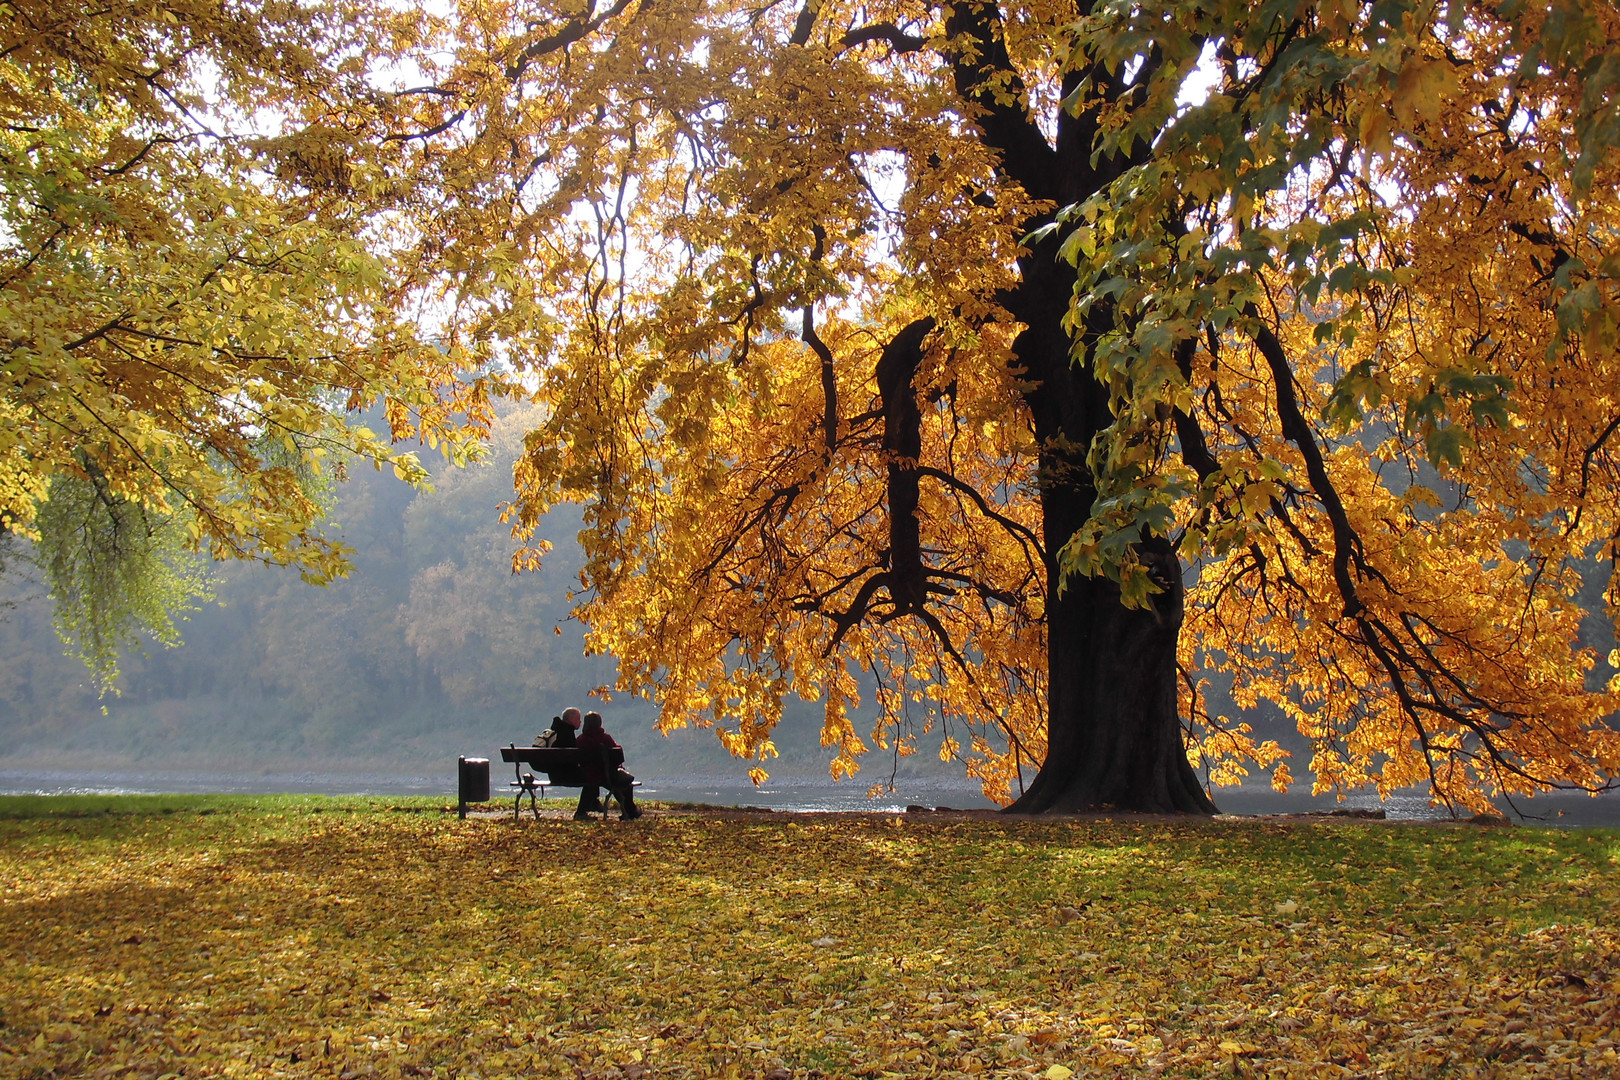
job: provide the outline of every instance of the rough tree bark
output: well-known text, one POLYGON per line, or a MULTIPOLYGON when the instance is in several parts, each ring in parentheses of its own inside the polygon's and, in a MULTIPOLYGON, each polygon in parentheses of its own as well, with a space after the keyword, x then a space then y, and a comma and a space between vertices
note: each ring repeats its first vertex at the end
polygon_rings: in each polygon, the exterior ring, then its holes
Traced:
MULTIPOLYGON (((1048 754, 1032 784, 1007 810, 1022 813, 1107 809, 1172 813, 1214 813, 1214 807, 1187 761, 1177 704, 1176 646, 1183 615, 1181 565, 1170 543, 1158 538, 1144 541, 1138 552, 1162 590, 1148 610, 1128 609, 1117 586, 1104 578, 1061 581, 1056 555, 1086 520, 1097 493, 1084 459, 1094 436, 1111 422, 1107 389, 1092 377, 1086 341, 1113 327, 1110 311, 1091 311, 1078 355, 1062 322, 1072 298, 1074 270, 1056 256, 1062 235, 1050 235, 1020 260, 1020 282, 1001 301, 1025 326, 1013 349, 1040 447, 1040 484, 1047 558, 1048 754)), ((1061 208, 1099 192, 1134 162, 1117 156, 1091 159, 1096 123, 1086 112, 1058 117, 1055 141, 1049 141, 1028 111, 1023 87, 1000 39, 996 6, 964 0, 952 4, 948 18, 957 91, 976 115, 984 142, 998 153, 1003 171, 1032 195, 1061 208)), ((1122 73, 1072 72, 1064 87, 1066 95, 1089 73, 1100 94, 1131 95, 1122 73)), ((1027 222, 1030 231, 1052 220, 1046 217, 1027 222)))

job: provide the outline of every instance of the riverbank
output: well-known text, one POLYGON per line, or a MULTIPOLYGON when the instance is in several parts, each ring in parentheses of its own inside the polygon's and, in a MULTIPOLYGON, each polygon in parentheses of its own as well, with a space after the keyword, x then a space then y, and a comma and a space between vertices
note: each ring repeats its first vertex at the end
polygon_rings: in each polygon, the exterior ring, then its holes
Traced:
MULTIPOLYGON (((393 797, 421 796, 455 798, 454 762, 439 775, 361 772, 278 772, 91 770, 8 768, 0 761, 0 795, 123 795, 175 793, 260 795, 277 793, 393 797)), ((733 775, 662 774, 645 771, 640 797, 659 801, 724 806, 754 805, 789 812, 862 811, 895 813, 913 805, 967 809, 995 809, 975 784, 961 777, 899 776, 888 789, 869 796, 869 786, 881 778, 860 777, 838 784, 825 777, 775 777, 759 788, 733 775)), ((1370 791, 1349 792, 1342 803, 1331 793, 1313 797, 1304 785, 1280 794, 1264 783, 1245 787, 1217 789, 1214 796, 1223 813, 1245 817, 1349 811, 1381 811, 1394 820, 1443 820, 1452 816, 1446 808, 1431 805, 1425 792, 1416 789, 1400 791, 1383 801, 1370 791)), ((1580 792, 1557 792, 1526 800, 1498 800, 1498 810, 1510 820, 1531 825, 1620 828, 1620 791, 1593 798, 1580 792)), ((511 775, 496 761, 492 766, 492 787, 498 797, 511 775)), ((574 791, 552 792, 553 798, 570 799, 574 791)))

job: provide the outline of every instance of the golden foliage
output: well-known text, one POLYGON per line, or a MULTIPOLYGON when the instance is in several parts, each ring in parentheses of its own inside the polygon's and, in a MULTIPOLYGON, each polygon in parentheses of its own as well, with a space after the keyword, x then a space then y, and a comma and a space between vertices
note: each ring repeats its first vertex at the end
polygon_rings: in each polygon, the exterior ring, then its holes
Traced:
POLYGON ((1282 749, 1210 710, 1196 671, 1229 680, 1237 704, 1275 703, 1311 742, 1317 789, 1427 783, 1438 799, 1480 808, 1491 793, 1612 784, 1620 767, 1620 684, 1587 687, 1596 658, 1580 639, 1582 575, 1606 575, 1612 617, 1620 524, 1618 33, 1614 0, 1524 5, 1072 4, 745 4, 468 0, 444 18, 349 5, 291 9, 264 23, 177 5, 21 18, 7 76, 18 118, 38 117, 66 149, 10 131, 14 200, 16 280, 41 285, 28 323, 72 329, 16 332, 18 371, 45 364, 38 400, 13 395, 0 460, 39 462, 0 480, 24 522, 42 476, 73 470, 104 405, 77 412, 90 386, 136 417, 181 410, 106 451, 121 496, 168 508, 177 492, 208 491, 196 541, 333 569, 293 474, 261 457, 248 435, 285 426, 288 454, 313 465, 325 437, 385 457, 381 440, 328 429, 310 389, 387 397, 396 435, 420 423, 434 439, 457 407, 478 410, 488 384, 455 374, 498 364, 519 374, 546 412, 519 458, 510 522, 523 541, 558 499, 586 503, 582 607, 594 647, 620 658, 619 688, 658 699, 661 725, 713 724, 734 753, 765 761, 786 694, 820 701, 839 776, 873 744, 906 755, 927 730, 1000 800, 1026 766, 1047 760, 1049 721, 1072 733, 1091 716, 1048 717, 1046 693, 1068 661, 1046 622, 1068 574, 1113 581, 1109 611, 1181 596, 1173 569, 1156 580, 1142 551, 1197 567, 1181 641, 1189 745, 1217 783, 1257 766, 1290 783, 1282 749), (196 40, 222 68, 220 111, 264 105, 294 120, 278 135, 216 140, 137 71, 201 63, 175 43, 196 40), (43 275, 64 228, 93 256, 43 275), (115 44, 118 20, 182 29, 115 44), (55 75, 83 71, 117 92, 85 96, 55 75), (429 351, 405 314, 431 312, 441 335, 429 351), (70 166, 93 180, 94 200, 58 183, 70 166), (879 707, 868 731, 853 721, 868 691, 879 707), (118 141, 146 125, 161 139, 135 148, 118 141))
POLYGON ((1149 824, 829 815, 728 819, 659 813, 634 827, 448 819, 282 799, 280 809, 0 822, 0 1070, 13 1077, 295 1076, 880 1077, 1251 1075, 1283 1077, 1431 1076, 1461 1069, 1501 1078, 1615 1073, 1620 850, 1615 833, 1365 825, 1149 824))
MULTIPOLYGON (((1082 273, 1076 309, 1114 304, 1131 331, 1098 343, 1095 364, 1112 377, 1117 422, 1092 455, 1104 473, 1102 510, 1064 554, 1075 565, 1107 568, 1107 548, 1141 526, 1180 531, 1182 554, 1201 563, 1182 642, 1185 667, 1229 674, 1237 703, 1276 702, 1313 742, 1315 789, 1430 784, 1437 798, 1482 809, 1487 791, 1526 792, 1557 782, 1596 787, 1615 782, 1620 738, 1603 719, 1620 707, 1620 682, 1588 686, 1596 656, 1581 637, 1583 575, 1602 590, 1611 622, 1619 609, 1620 361, 1614 329, 1620 306, 1620 134, 1609 89, 1620 75, 1620 11, 1611 3, 1558 3, 1538 8, 1416 5, 1391 21, 1371 9, 1189 8, 1174 22, 1108 7, 1081 24, 1077 54, 1117 64, 1156 42, 1165 60, 1148 78, 1152 107, 1108 112, 1108 137, 1127 145, 1177 115, 1150 157, 1074 213, 1072 257, 1082 273), (1175 104, 1207 31, 1225 36, 1207 62, 1215 77, 1203 102, 1175 104)), ((1190 685, 1183 705, 1214 734, 1204 752, 1238 759, 1266 754, 1203 709, 1190 685)))
MULTIPOLYGON (((622 659, 618 688, 657 698, 661 725, 714 724, 734 753, 766 760, 785 694, 825 702, 824 736, 842 776, 871 744, 909 751, 919 730, 938 729, 994 798, 1009 799, 1011 777, 1047 756, 1045 608, 1062 572, 1114 577, 1126 605, 1146 606, 1161 589, 1137 554, 1145 536, 1169 536, 1200 579, 1189 595, 1181 665, 1230 680, 1238 705, 1275 702, 1312 742, 1316 789, 1428 783, 1438 799, 1480 808, 1490 793, 1613 782, 1620 740, 1601 720, 1620 706, 1620 687, 1586 687, 1595 658, 1579 641, 1578 567, 1620 536, 1616 343, 1616 13, 1612 1, 1521 7, 1192 4, 810 5, 561 6, 506 0, 465 6, 423 130, 455 123, 445 141, 424 140, 417 170, 442 198, 432 212, 453 250, 484 253, 456 288, 466 334, 502 337, 552 415, 529 438, 510 516, 521 539, 557 499, 586 503, 584 605, 592 646, 622 659), (1078 267, 1075 354, 1112 405, 1102 422, 1036 441, 1017 341, 1030 327, 1032 249, 1051 244, 1078 267), (1074 123, 1095 134, 1096 193, 1060 213, 1061 180, 1030 164, 1074 123), (1090 523, 1048 536, 1037 495, 1059 467, 1083 473, 1090 523), (865 678, 881 708, 870 733, 850 720, 865 678), (884 363, 906 375, 885 392, 884 363)), ((1208 709, 1198 674, 1182 690, 1192 752, 1224 784, 1256 765, 1289 784, 1282 749, 1208 709)))
MULTIPOLYGON (((662 727, 711 723, 732 751, 764 761, 787 693, 825 703, 824 744, 838 748, 833 771, 847 776, 870 745, 911 752, 918 733, 943 726, 947 747, 1002 800, 1019 768, 1043 759, 1043 580, 1038 513, 1029 502, 1033 440, 1017 412, 1018 378, 1007 366, 1014 325, 993 320, 1033 200, 998 176, 990 150, 961 133, 948 76, 921 42, 939 30, 926 10, 886 4, 863 12, 892 33, 852 45, 844 39, 856 9, 823 5, 805 44, 792 43, 793 10, 690 3, 676 11, 621 4, 576 17, 571 8, 499 4, 465 8, 461 66, 441 73, 477 131, 438 164, 448 198, 442 216, 454 234, 490 228, 480 246, 508 245, 523 270, 523 303, 546 311, 557 334, 513 346, 551 412, 518 464, 512 521, 523 538, 557 499, 586 502, 586 607, 591 647, 620 658, 619 688, 657 697, 662 727), (894 467, 919 470, 918 547, 936 555, 926 618, 859 618, 891 556, 885 485, 894 467), (930 319, 934 331, 905 391, 923 398, 920 453, 885 448, 884 402, 874 369, 895 333, 930 319), (864 673, 874 680, 881 718, 870 731, 855 728, 864 673), (496 149, 539 168, 513 179, 496 149)), ((1020 30, 1031 62, 1050 63, 1052 14, 1020 30)), ((497 319, 507 300, 464 291, 469 323, 497 319)), ((522 551, 514 565, 531 566, 541 553, 522 551)))
POLYGON ((485 416, 485 381, 469 378, 472 360, 436 349, 413 319, 420 295, 380 214, 407 201, 388 138, 389 110, 368 84, 368 68, 388 63, 421 35, 416 16, 361 4, 236 4, 127 0, 106 4, 6 3, 0 25, 0 338, 4 348, 4 391, 0 398, 0 528, 29 535, 53 478, 89 482, 103 501, 179 522, 193 551, 297 566, 314 581, 347 572, 342 546, 319 531, 318 478, 339 476, 354 455, 417 480, 425 475, 413 454, 391 450, 390 440, 416 435, 461 457, 485 416), (378 405, 390 430, 374 434, 344 415, 378 405))

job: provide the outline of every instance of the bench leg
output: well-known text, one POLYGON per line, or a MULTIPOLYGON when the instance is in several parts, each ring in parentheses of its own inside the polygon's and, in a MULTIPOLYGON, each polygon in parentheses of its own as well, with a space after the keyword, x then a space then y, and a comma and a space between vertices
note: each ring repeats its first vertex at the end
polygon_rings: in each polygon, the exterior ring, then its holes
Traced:
POLYGON ((536 821, 540 820, 535 792, 541 785, 536 785, 520 787, 515 794, 514 803, 514 823, 521 819, 521 801, 526 795, 530 800, 532 813, 536 821))

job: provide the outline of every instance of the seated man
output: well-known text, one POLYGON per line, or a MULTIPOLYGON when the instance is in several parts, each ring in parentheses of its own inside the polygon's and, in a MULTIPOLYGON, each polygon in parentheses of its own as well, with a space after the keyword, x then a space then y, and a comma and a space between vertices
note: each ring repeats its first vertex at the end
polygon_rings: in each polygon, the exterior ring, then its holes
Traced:
POLYGON ((581 711, 571 707, 564 710, 561 716, 555 717, 548 731, 549 739, 543 745, 538 738, 535 744, 558 748, 570 748, 577 745, 576 733, 581 725, 581 711))
MULTIPOLYGON (((631 820, 641 816, 640 810, 633 804, 633 776, 621 768, 608 768, 604 763, 601 751, 623 750, 604 729, 601 716, 594 711, 583 715, 583 731, 578 735, 577 746, 583 751, 588 751, 582 767, 586 779, 607 788, 619 801, 621 808, 621 820, 631 820)), ((576 820, 589 818, 590 808, 586 800, 586 790, 582 790, 580 803, 575 815, 576 820)))

